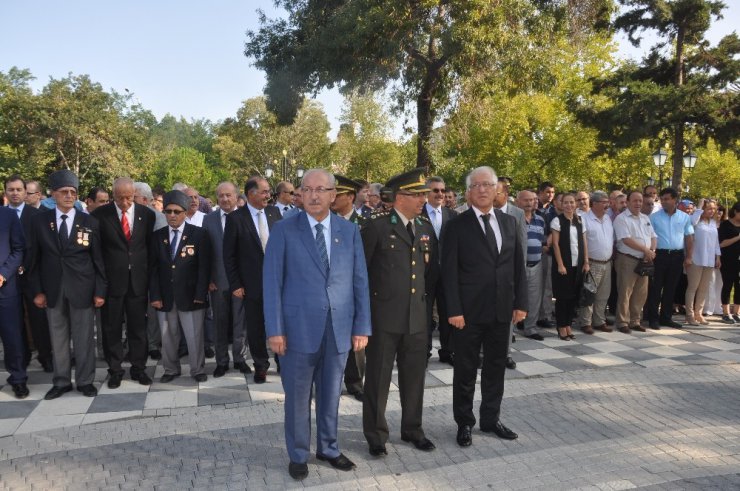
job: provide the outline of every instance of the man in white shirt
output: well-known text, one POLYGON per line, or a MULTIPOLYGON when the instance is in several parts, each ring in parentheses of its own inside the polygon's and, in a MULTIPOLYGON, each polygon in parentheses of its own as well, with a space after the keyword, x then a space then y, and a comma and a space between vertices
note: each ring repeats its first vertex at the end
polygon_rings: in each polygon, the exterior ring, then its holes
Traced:
MULTIPOLYGON (((585 226, 589 257, 590 272, 597 287, 596 297, 592 306, 579 307, 577 324, 585 334, 593 334, 595 329, 605 332, 612 332, 611 328, 607 326, 605 314, 606 304, 611 291, 612 258, 614 243, 614 232, 612 222, 606 214, 606 210, 609 204, 608 195, 601 191, 596 191, 590 196, 591 204, 590 209, 582 215, 585 226)), ((580 192, 579 197, 586 193, 580 192)))
POLYGON ((628 334, 633 330, 645 332, 645 328, 640 325, 640 316, 647 297, 648 287, 648 276, 640 276, 634 272, 635 268, 640 261, 651 262, 655 259, 655 251, 657 243, 657 236, 651 225, 649 217, 640 212, 642 205, 642 193, 638 191, 632 191, 628 198, 628 209, 619 215, 614 221, 617 253, 616 262, 617 284, 618 291, 616 325, 620 332, 628 334))
POLYGON ((199 194, 195 188, 187 187, 183 192, 191 199, 191 203, 190 207, 187 211, 185 221, 186 222, 198 227, 202 227, 203 221, 205 214, 198 209, 200 205, 199 194))

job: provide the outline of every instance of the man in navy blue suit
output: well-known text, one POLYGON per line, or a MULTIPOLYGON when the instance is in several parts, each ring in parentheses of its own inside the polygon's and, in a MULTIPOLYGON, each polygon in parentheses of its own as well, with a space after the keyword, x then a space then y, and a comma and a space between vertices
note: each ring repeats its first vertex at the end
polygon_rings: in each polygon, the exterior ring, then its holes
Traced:
POLYGON ((348 351, 365 349, 371 330, 367 273, 361 237, 358 226, 328 212, 336 196, 334 176, 323 169, 307 171, 301 185, 305 211, 276 223, 271 232, 264 259, 263 288, 266 332, 271 349, 281 357, 282 381, 285 394, 285 433, 287 450, 290 458, 289 474, 298 481, 308 476, 307 461, 310 453, 311 423, 310 411, 312 388, 315 384, 317 433, 317 459, 327 461, 335 468, 346 471, 353 469, 355 464, 340 452, 337 441, 338 410, 342 379, 348 351))
POLYGON ((23 338, 23 328, 21 312, 22 306, 22 299, 17 281, 17 274, 23 260, 25 242, 19 217, 15 211, 5 207, 0 207, 0 337, 3 342, 5 366, 10 375, 7 381, 11 386, 16 398, 22 399, 30 395, 26 383, 27 379, 25 357, 25 346, 23 338))

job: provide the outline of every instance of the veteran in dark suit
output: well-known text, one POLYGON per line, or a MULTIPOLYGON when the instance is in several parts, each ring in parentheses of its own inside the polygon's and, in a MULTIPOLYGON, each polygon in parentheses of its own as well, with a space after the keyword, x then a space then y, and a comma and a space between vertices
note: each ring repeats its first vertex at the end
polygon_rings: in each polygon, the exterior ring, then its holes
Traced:
MULTIPOLYGON (((334 174, 335 179, 336 197, 331 206, 332 212, 360 227, 364 224, 365 219, 355 208, 354 203, 358 190, 363 186, 359 183, 340 174, 334 174)), ((350 349, 344 374, 344 382, 347 392, 361 402, 364 396, 363 387, 365 368, 365 350, 356 351, 350 349)))
POLYGON ((255 383, 264 383, 270 363, 266 343, 262 288, 262 273, 265 250, 272 226, 283 217, 276 208, 268 205, 270 197, 270 185, 264 178, 258 177, 248 180, 245 186, 247 201, 245 206, 227 215, 225 227, 223 248, 225 269, 229 284, 229 290, 243 305, 248 343, 255 370, 254 379, 255 383))
POLYGON ((484 432, 493 432, 501 438, 514 439, 518 436, 502 424, 499 417, 504 388, 505 367, 510 324, 525 319, 527 304, 527 289, 523 249, 514 217, 503 213, 493 207, 497 180, 495 172, 489 167, 478 167, 466 177, 470 208, 450 221, 442 238, 442 273, 444 277, 449 322, 455 330, 455 358, 453 384, 453 412, 458 428, 457 441, 460 446, 469 446, 472 442, 471 430, 477 421, 472 410, 480 351, 483 347, 483 363, 481 377, 480 429, 484 432))
MULTIPOLYGON (((433 319, 433 307, 436 302, 439 321, 437 326, 439 334, 440 346, 438 352, 440 362, 454 365, 454 349, 451 342, 451 329, 447 320, 447 314, 444 293, 443 278, 439 274, 433 283, 428 284, 428 298, 427 307, 428 319, 428 349, 427 356, 431 358, 432 348, 432 334, 435 327, 433 319)), ((445 182, 441 177, 432 176, 427 179, 427 186, 430 190, 427 194, 427 202, 422 209, 422 215, 428 219, 432 225, 437 239, 439 240, 448 222, 459 213, 444 206, 445 196, 445 182)))
POLYGON ((134 203, 134 181, 125 177, 115 179, 113 185, 113 202, 96 208, 91 215, 98 219, 106 274, 110 280, 105 304, 102 309, 102 326, 104 355, 109 367, 108 387, 114 389, 120 387, 124 371, 121 365, 123 361, 123 345, 122 341, 123 325, 125 320, 131 378, 143 385, 149 385, 153 382, 145 370, 148 353, 147 321, 146 317, 150 261, 149 249, 156 218, 154 212, 144 205, 134 203))
POLYGON ((242 351, 245 344, 245 327, 242 302, 232 295, 225 269, 223 253, 223 240, 226 221, 227 216, 235 210, 239 193, 236 185, 230 182, 221 182, 217 188, 218 209, 207 215, 203 221, 203 227, 208 233, 212 248, 211 271, 209 287, 211 306, 213 310, 215 333, 215 347, 216 367, 213 373, 214 377, 221 377, 228 371, 230 360, 227 347, 232 344, 233 367, 243 373, 252 373, 245 360, 242 351), (233 334, 229 340, 229 331, 233 334))
POLYGON ((29 337, 26 344, 26 367, 30 361, 31 355, 29 347, 31 340, 36 349, 38 360, 45 372, 52 373, 53 369, 52 353, 46 311, 35 306, 27 275, 23 274, 28 268, 28 264, 30 244, 28 240, 32 217, 40 211, 32 206, 25 204, 27 195, 25 182, 20 175, 12 175, 5 180, 5 191, 9 208, 15 211, 19 217, 22 225, 26 248, 23 264, 19 270, 18 283, 21 289, 23 305, 28 322, 29 328, 26 333, 29 337))
POLYGON ((77 390, 92 398, 98 393, 94 383, 95 370, 94 309, 104 305, 107 287, 98 222, 94 217, 78 211, 74 208, 79 183, 75 174, 65 169, 52 173, 49 177, 49 186, 56 204, 55 208, 36 214, 32 220, 30 234, 31 252, 29 277, 36 307, 46 308, 53 351, 54 371, 53 386, 44 397, 48 400, 55 399, 72 390, 70 337, 74 345, 75 353, 75 379, 77 390))
POLYGON ((27 387, 26 360, 22 311, 22 299, 18 281, 18 272, 23 262, 25 243, 22 227, 16 211, 3 207, 0 210, 0 337, 3 346, 5 367, 9 374, 7 381, 11 386, 16 398, 22 399, 30 395, 27 387))
POLYGON ((423 451, 432 451, 436 447, 425 435, 422 425, 423 395, 427 356, 427 282, 433 281, 438 262, 437 242, 432 225, 421 214, 427 190, 422 168, 392 177, 385 186, 393 195, 393 208, 387 212, 375 212, 361 230, 368 269, 373 333, 366 350, 366 373, 363 410, 363 430, 372 456, 387 455, 385 447, 389 434, 385 413, 394 360, 398 363, 398 377, 402 409, 401 438, 423 451))
POLYGON ((204 319, 211 264, 211 248, 209 236, 204 229, 186 222, 186 213, 192 200, 182 191, 174 190, 165 194, 163 200, 168 226, 155 232, 151 244, 152 263, 149 296, 151 305, 161 313, 159 318, 162 337, 162 359, 165 372, 160 381, 165 384, 180 375, 180 358, 177 353, 180 342, 180 324, 187 343, 190 369, 190 375, 198 382, 206 382, 204 344, 204 319))
POLYGON ((308 476, 307 463, 310 453, 312 388, 316 399, 317 459, 328 463, 335 468, 346 472, 356 467, 340 450, 337 437, 339 400, 342 378, 348 350, 360 351, 364 348, 371 333, 367 277, 361 237, 358 228, 328 211, 335 196, 335 178, 322 168, 306 171, 302 181, 305 211, 276 224, 266 252, 264 263, 264 307, 267 333, 271 348, 282 360, 282 381, 285 394, 285 439, 290 460, 289 473, 297 481, 308 476))

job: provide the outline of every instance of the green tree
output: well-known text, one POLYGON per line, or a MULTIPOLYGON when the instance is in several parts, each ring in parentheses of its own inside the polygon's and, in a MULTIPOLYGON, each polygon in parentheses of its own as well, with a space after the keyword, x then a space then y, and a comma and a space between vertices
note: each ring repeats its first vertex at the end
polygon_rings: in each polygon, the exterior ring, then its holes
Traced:
POLYGON ((392 83, 400 109, 412 104, 416 105, 417 165, 433 169, 430 145, 435 121, 443 114, 454 94, 460 79, 491 66, 508 66, 512 72, 535 76, 541 73, 535 69, 538 49, 547 44, 552 32, 562 30, 578 15, 591 15, 590 22, 581 22, 578 27, 597 25, 609 11, 610 0, 583 0, 594 9, 570 7, 575 2, 556 0, 455 0, 335 0, 331 2, 307 2, 300 0, 276 0, 276 5, 288 11, 287 19, 268 20, 262 13, 258 32, 249 32, 245 52, 267 76, 265 91, 268 108, 276 113, 281 124, 292 122, 305 94, 338 85, 345 90, 376 90, 392 83))
POLYGON ((697 136, 697 144, 705 143, 710 137, 722 146, 739 153, 738 136, 740 132, 740 93, 737 85, 740 74, 740 40, 735 33, 726 36, 713 48, 704 37, 711 24, 712 18, 719 19, 725 6, 721 1, 697 0, 619 0, 628 9, 615 20, 614 28, 625 31, 634 45, 639 47, 641 40, 639 34, 646 30, 654 31, 660 39, 640 64, 628 62, 611 76, 600 80, 595 85, 595 94, 606 97, 612 104, 605 106, 591 105, 593 99, 584 104, 580 101, 579 115, 584 122, 598 129, 603 151, 612 145, 616 148, 625 148, 643 139, 655 139, 654 146, 661 146, 661 140, 671 138, 673 150, 672 178, 676 186, 681 186, 683 170, 682 158, 687 149, 685 134, 688 130, 697 136))
POLYGON ((182 182, 194 187, 204 194, 212 193, 221 178, 225 177, 214 170, 206 161, 205 155, 197 150, 189 147, 176 147, 166 157, 156 163, 155 167, 146 176, 148 182, 154 186, 159 186, 169 191, 175 183, 182 182))

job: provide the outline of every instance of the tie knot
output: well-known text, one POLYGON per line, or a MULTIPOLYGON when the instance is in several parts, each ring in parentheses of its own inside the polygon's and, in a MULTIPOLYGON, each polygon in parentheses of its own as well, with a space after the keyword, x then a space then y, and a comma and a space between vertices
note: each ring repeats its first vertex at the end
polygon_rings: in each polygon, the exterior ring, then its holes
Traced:
POLYGON ((323 224, 319 223, 318 222, 315 226, 315 228, 320 234, 323 230, 323 224))
POLYGON ((172 229, 172 233, 175 234, 177 234, 178 233, 178 229, 172 229))
POLYGON ((68 215, 64 214, 63 215, 62 213, 61 218, 63 221, 67 219, 68 217, 68 215))
POLYGON ((481 214, 481 218, 485 221, 489 221, 490 219, 490 213, 486 214, 481 214))

